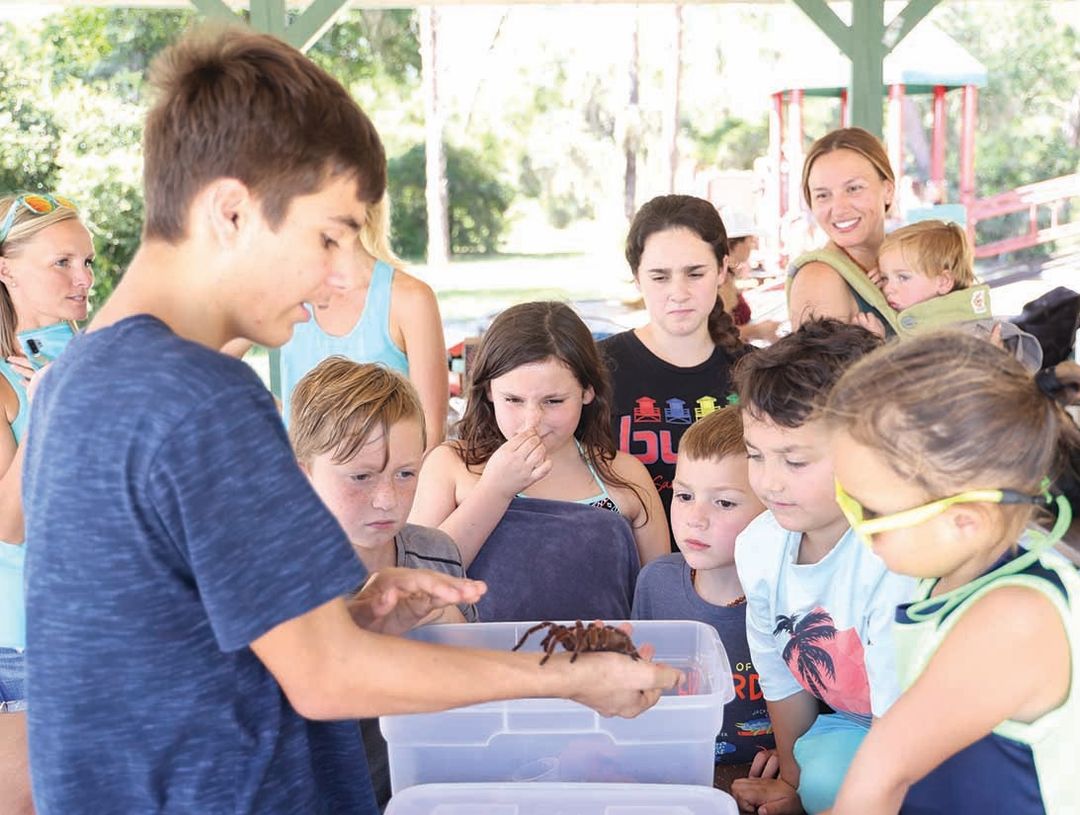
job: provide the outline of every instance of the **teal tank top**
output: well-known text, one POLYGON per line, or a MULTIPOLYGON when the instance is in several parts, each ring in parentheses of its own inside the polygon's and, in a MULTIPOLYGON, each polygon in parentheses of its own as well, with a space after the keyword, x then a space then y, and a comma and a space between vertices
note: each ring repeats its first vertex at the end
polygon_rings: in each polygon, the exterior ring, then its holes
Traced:
POLYGON ((408 360, 404 352, 393 343, 388 330, 394 269, 384 261, 376 261, 366 299, 358 322, 350 332, 342 336, 331 335, 321 329, 314 318, 296 326, 292 339, 281 348, 280 359, 283 418, 287 426, 289 421, 291 394, 300 379, 324 359, 333 355, 340 355, 358 362, 380 363, 407 376, 409 372, 408 360))
MULTIPOLYGON (((25 546, 0 541, 0 648, 25 649, 25 606, 24 583, 25 546)), ((21 378, 4 359, 0 359, 0 373, 10 383, 18 398, 18 412, 11 428, 16 444, 20 444, 25 436, 29 412, 29 403, 21 378)))
MULTIPOLYGON (((579 440, 575 438, 574 440, 580 455, 598 487, 600 492, 592 497, 572 500, 570 503, 582 504, 605 510, 609 510, 621 514, 618 505, 611 497, 605 484, 586 455, 579 440)), ((519 492, 516 497, 527 498, 530 497, 519 492)))

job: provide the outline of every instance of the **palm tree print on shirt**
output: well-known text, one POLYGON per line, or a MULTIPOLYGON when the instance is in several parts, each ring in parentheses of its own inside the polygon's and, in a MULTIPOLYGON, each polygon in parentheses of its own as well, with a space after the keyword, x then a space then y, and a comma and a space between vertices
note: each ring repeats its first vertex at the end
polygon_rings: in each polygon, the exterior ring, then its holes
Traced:
POLYGON ((794 657, 800 682, 819 699, 826 693, 825 676, 831 681, 835 680, 835 669, 833 660, 827 650, 818 644, 824 640, 832 640, 837 633, 830 614, 821 610, 815 610, 801 617, 797 614, 779 615, 772 635, 776 636, 786 631, 790 636, 782 655, 785 662, 790 666, 794 657))
POLYGON ((869 715, 871 710, 868 678, 862 642, 855 628, 837 629, 831 615, 821 607, 816 607, 808 612, 777 616, 773 634, 776 638, 786 633, 789 637, 782 651, 782 657, 796 679, 807 691, 833 708, 861 715, 869 715))

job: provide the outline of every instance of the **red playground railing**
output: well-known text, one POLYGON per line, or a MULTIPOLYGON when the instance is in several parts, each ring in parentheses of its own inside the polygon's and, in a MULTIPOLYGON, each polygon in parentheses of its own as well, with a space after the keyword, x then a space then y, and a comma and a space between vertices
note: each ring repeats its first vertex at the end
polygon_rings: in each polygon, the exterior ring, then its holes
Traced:
POLYGON ((967 227, 976 258, 982 259, 1056 240, 1080 235, 1080 172, 1031 184, 998 195, 967 202, 967 227), (1026 228, 1022 233, 980 244, 977 239, 976 227, 979 223, 1027 211, 1026 228))

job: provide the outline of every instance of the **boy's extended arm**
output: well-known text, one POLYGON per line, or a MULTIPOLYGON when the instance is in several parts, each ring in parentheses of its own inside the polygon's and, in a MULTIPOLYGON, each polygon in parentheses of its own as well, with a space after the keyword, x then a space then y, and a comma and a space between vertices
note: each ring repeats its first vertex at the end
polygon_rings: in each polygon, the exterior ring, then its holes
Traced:
POLYGON ((798 787, 800 775, 793 751, 795 741, 809 730, 818 715, 818 700, 806 691, 801 691, 782 700, 766 702, 776 741, 777 757, 780 767, 780 778, 794 788, 798 787))
MULTIPOLYGON (((298 713, 312 719, 361 718, 392 714, 434 711, 487 701, 524 697, 562 697, 584 703, 604 715, 634 716, 656 703, 662 689, 673 688, 682 676, 672 668, 645 660, 635 661, 618 654, 586 654, 571 666, 568 655, 560 654, 541 667, 536 654, 476 650, 428 644, 375 633, 358 626, 343 600, 338 598, 279 625, 250 644, 254 652, 276 678, 298 713)), ((451 585, 467 582, 438 575, 451 585)))
POLYGON ((1069 684, 1069 642, 1059 614, 1047 599, 1028 588, 1006 587, 991 592, 972 606, 947 636, 921 676, 871 728, 849 770, 832 811, 835 815, 891 815, 898 812, 909 787, 951 756, 988 734, 1005 720, 1032 721, 1065 701, 1069 684))

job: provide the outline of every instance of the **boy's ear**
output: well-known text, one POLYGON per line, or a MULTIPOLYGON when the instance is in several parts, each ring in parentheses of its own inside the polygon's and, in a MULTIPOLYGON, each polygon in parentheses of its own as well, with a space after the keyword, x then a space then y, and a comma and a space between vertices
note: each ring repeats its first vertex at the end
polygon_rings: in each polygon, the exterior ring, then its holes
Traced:
POLYGON ((243 233, 261 213, 257 201, 246 184, 235 178, 218 178, 208 184, 196 199, 196 204, 202 211, 198 214, 221 245, 231 247, 235 245, 243 233))
POLYGON ((300 470, 311 480, 312 475, 311 470, 310 463, 302 460, 297 459, 297 463, 300 470))
POLYGON ((595 398, 595 391, 592 386, 588 386, 583 390, 582 404, 587 405, 593 402, 595 398))
POLYGON ((942 271, 937 274, 935 291, 939 295, 943 295, 951 292, 954 287, 954 282, 951 274, 947 271, 942 271))

